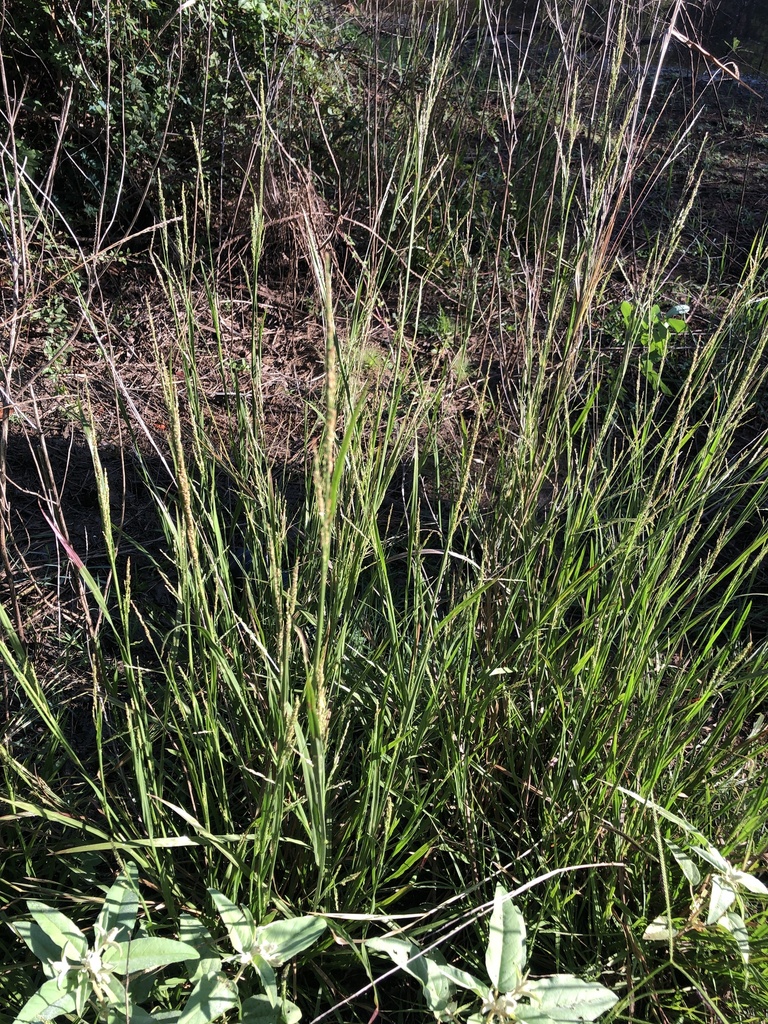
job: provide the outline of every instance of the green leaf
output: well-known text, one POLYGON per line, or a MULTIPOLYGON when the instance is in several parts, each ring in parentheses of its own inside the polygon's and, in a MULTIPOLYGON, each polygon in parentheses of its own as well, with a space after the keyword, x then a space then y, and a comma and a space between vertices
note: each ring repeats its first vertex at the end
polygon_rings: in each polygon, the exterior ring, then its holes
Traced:
POLYGON ((272 1005, 268 997, 260 994, 246 998, 242 1003, 241 1016, 241 1024, 277 1024, 280 1017, 280 1012, 278 1007, 272 1005))
POLYGON ((684 851, 676 844, 669 840, 664 840, 667 846, 675 860, 682 870, 684 875, 693 886, 697 886, 701 880, 701 875, 696 865, 688 854, 684 851))
POLYGON ((442 962, 442 958, 438 959, 434 954, 428 954, 427 959, 435 963, 435 968, 455 986, 471 991, 481 999, 486 996, 488 986, 468 972, 442 962))
POLYGON ((124 1005, 123 1007, 114 1006, 109 1008, 107 1014, 107 1024, 156 1024, 156 1018, 139 1006, 131 1006, 127 1017, 124 1005))
POLYGON ((531 1005, 521 1005, 516 1008, 515 1015, 515 1019, 528 1024, 557 1024, 557 1021, 541 1010, 531 1005))
POLYGON ((768 887, 761 881, 753 875, 740 869, 731 868, 729 875, 730 880, 735 884, 742 887, 755 894, 760 894, 764 895, 768 894, 768 887))
POLYGON ((595 387, 591 389, 584 407, 580 412, 575 422, 570 428, 570 433, 572 437, 576 437, 586 421, 597 399, 600 389, 599 382, 595 387))
POLYGON ((665 808, 651 799, 646 798, 635 792, 620 786, 616 786, 617 791, 653 810, 661 816, 680 827, 685 832, 696 837, 698 841, 703 842, 705 841, 698 830, 683 818, 665 808))
POLYGON ((25 1004, 14 1020, 13 1024, 36 1024, 40 1022, 50 1021, 66 1013, 75 1013, 84 1008, 85 1002, 90 994, 90 986, 85 978, 79 978, 75 971, 63 978, 61 986, 57 979, 47 980, 25 1004))
POLYGON ((593 1021, 613 1007, 619 999, 615 994, 599 983, 586 982, 572 975, 565 974, 539 979, 528 983, 528 988, 534 1009, 543 1011, 555 1021, 572 1022, 593 1021))
POLYGON ((88 948, 87 939, 80 929, 64 914, 38 901, 29 900, 27 906, 34 920, 63 953, 68 942, 79 959, 85 958, 88 948))
POLYGON ((685 332, 687 326, 684 320, 673 317, 666 320, 668 328, 676 334, 680 334, 685 332))
POLYGON ((730 864, 723 857, 715 847, 709 845, 706 849, 699 847, 692 847, 692 851, 700 856, 719 871, 725 874, 729 872, 731 868, 730 864))
POLYGON ((256 926, 252 915, 249 909, 234 904, 222 893, 214 889, 208 889, 209 892, 227 930, 233 948, 239 953, 245 953, 251 950, 255 942, 256 926))
POLYGON ((632 304, 627 301, 623 301, 620 306, 621 312, 626 328, 630 328, 633 322, 634 316, 634 312, 632 304))
POLYGON ((43 964, 47 975, 52 977, 53 973, 48 964, 61 959, 62 951, 60 946, 34 921, 19 921, 9 925, 15 934, 22 939, 32 952, 43 964))
POLYGON ((643 373, 653 384, 658 380, 658 375, 656 372, 653 361, 649 358, 645 358, 640 361, 640 366, 643 373))
MULTIPOLYGON (((126 991, 126 984, 122 981, 114 974, 111 974, 105 982, 101 984, 101 991, 98 998, 103 998, 108 1005, 118 1008, 125 1007, 129 997, 126 991)), ((87 977, 84 973, 81 977, 87 977)))
POLYGON ((282 1017, 286 1024, 298 1024, 302 1016, 302 1012, 298 1005, 287 999, 284 999, 282 1006, 282 1017))
POLYGON ((263 950, 265 942, 275 949, 269 953, 270 962, 276 966, 280 966, 314 944, 327 928, 327 922, 320 917, 307 915, 300 917, 276 921, 256 929, 255 945, 263 950))
POLYGON ((191 981, 195 983, 202 977, 219 973, 222 967, 222 960, 217 951, 210 933, 198 919, 189 914, 181 914, 179 936, 180 940, 194 947, 198 954, 199 960, 186 960, 185 965, 191 981))
POLYGON ((525 923, 522 915, 513 904, 502 886, 498 884, 494 899, 494 908, 491 916, 489 940, 485 958, 486 966, 493 987, 500 992, 512 992, 519 986, 526 961, 526 932, 525 923))
POLYGON ((706 921, 707 925, 717 924, 721 918, 727 911, 736 898, 735 891, 727 879, 719 875, 713 875, 709 909, 706 921))
POLYGON ((223 973, 202 977, 192 991, 177 1024, 208 1024, 238 1005, 239 998, 236 984, 223 973))
POLYGON ((424 956, 418 946, 409 940, 387 937, 383 937, 366 941, 366 947, 384 953, 390 957, 396 965, 420 982, 429 1009, 434 1013, 438 1014, 446 1008, 453 995, 453 987, 450 981, 433 959, 424 956))
POLYGON ((125 869, 110 888, 107 893, 96 923, 105 935, 114 928, 119 929, 114 939, 119 942, 130 940, 135 926, 139 904, 137 892, 138 872, 133 862, 127 864, 125 869))
POLYGON ((659 353, 663 353, 669 336, 666 321, 655 320, 650 335, 649 343, 652 350, 659 353))
POLYGON ((271 965, 259 954, 254 954, 252 961, 254 967, 259 975, 261 981, 272 1006, 277 1006, 279 1001, 275 973, 271 965))
POLYGON ((173 939, 157 938, 141 938, 108 947, 102 957, 103 963, 113 966, 115 974, 121 975, 150 970, 185 960, 196 960, 199 953, 191 946, 173 939))
MULTIPOLYGON (((127 979, 128 983, 127 987, 131 1002, 137 1004, 146 1002, 150 997, 155 987, 157 980, 156 974, 152 971, 144 973, 134 974, 127 979)), ((164 979, 164 986, 166 990, 171 986, 168 979, 164 979)), ((185 984, 189 979, 187 978, 183 980, 179 980, 179 984, 185 984)))
POLYGON ((748 964, 750 955, 749 938, 746 924, 740 915, 734 912, 727 912, 718 920, 717 924, 721 927, 730 932, 737 943, 744 965, 748 964))

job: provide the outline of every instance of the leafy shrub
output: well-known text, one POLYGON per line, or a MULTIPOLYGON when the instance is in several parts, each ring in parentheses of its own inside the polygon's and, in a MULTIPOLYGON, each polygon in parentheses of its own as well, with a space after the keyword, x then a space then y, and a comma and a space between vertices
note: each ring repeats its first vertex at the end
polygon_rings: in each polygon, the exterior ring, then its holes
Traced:
POLYGON ((33 6, 21 0, 9 0, 4 9, 5 72, 16 95, 26 96, 18 126, 22 144, 38 153, 38 162, 47 167, 54 158, 61 134, 61 159, 53 197, 71 218, 126 227, 135 221, 159 174, 168 198, 179 198, 183 186, 193 184, 199 160, 209 182, 226 175, 227 154, 251 143, 253 104, 288 26, 281 0, 214 0, 210 3, 173 3, 168 0, 118 0, 105 7, 93 0, 51 0, 33 6))

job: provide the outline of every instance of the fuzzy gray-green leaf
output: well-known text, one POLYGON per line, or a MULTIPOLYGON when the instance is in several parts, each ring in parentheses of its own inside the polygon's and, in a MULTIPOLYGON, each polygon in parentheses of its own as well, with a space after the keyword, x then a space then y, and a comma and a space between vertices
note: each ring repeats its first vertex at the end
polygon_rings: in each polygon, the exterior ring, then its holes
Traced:
POLYGON ((701 882, 701 876, 698 867, 687 853, 683 850, 675 843, 669 840, 665 840, 667 846, 675 860, 680 867, 683 873, 692 886, 696 886, 701 882))
POLYGON ((489 942, 486 952, 486 967, 493 987, 500 992, 513 992, 520 983, 526 960, 526 932, 525 923, 522 915, 513 904, 503 887, 499 885, 496 890, 490 924, 489 942))
POLYGON ((738 913, 728 911, 716 923, 721 927, 730 932, 737 944, 744 963, 748 964, 750 955, 749 937, 746 925, 743 919, 738 913))
POLYGON ((468 972, 443 962, 432 954, 426 958, 435 965, 436 970, 444 976, 454 986, 465 989, 472 992, 480 998, 484 998, 487 993, 487 982, 485 984, 468 972))
POLYGON ((746 889, 754 894, 764 895, 768 895, 768 887, 759 879, 752 874, 739 869, 732 868, 728 876, 735 886, 746 889))
POLYGON ((153 1015, 149 1013, 141 1007, 136 1005, 131 1005, 127 1016, 124 1006, 109 1007, 107 1019, 107 1024, 154 1024, 161 1019, 158 1015, 153 1015))
POLYGON ((137 892, 138 873, 134 863, 128 863, 125 869, 110 888, 106 894, 103 906, 96 920, 104 935, 117 927, 116 941, 126 941, 131 938, 136 922, 139 902, 137 892))
POLYGON ((272 1006, 278 1006, 278 996, 276 976, 273 967, 260 955, 254 953, 252 962, 254 967, 258 973, 263 986, 272 1006))
POLYGON ((186 960, 197 960, 198 954, 194 947, 176 940, 163 938, 142 938, 108 947, 102 957, 104 964, 112 966, 116 974, 121 975, 151 970, 186 960))
POLYGON ((643 934, 643 940, 650 942, 668 942, 678 934, 677 930, 671 922, 667 915, 663 914, 658 916, 648 924, 643 934))
POLYGON ((440 1013, 446 1008, 453 995, 453 984, 434 960, 423 955, 416 944, 408 940, 389 937, 367 940, 366 947, 387 954, 400 968, 420 982, 429 1009, 434 1013, 440 1013))
POLYGON ((297 1024, 301 1020, 302 1012, 298 1005, 287 999, 284 999, 282 1006, 282 1016, 285 1024, 297 1024))
POLYGON ((541 1010, 554 1021, 565 1022, 593 1021, 613 1007, 619 998, 600 983, 586 982, 572 975, 562 974, 527 982, 532 1004, 537 1010, 541 1010))
POLYGON ((275 921, 256 930, 255 943, 260 948, 266 943, 275 949, 270 955, 270 962, 276 965, 285 963, 315 943, 327 928, 326 922, 320 917, 308 915, 300 917, 275 921))
POLYGON ((79 958, 85 957, 88 947, 87 939, 80 929, 64 914, 40 902, 33 900, 28 900, 27 906, 34 920, 56 945, 63 951, 69 942, 79 958))
POLYGON ((160 1018, 149 1013, 140 1006, 132 1005, 127 1016, 124 1007, 110 1007, 108 1012, 106 1024, 155 1024, 160 1018))
POLYGON ((706 925, 717 924, 722 916, 726 913, 736 898, 736 893, 733 887, 725 877, 718 875, 713 875, 709 908, 706 925))
MULTIPOLYGON (((62 951, 58 943, 42 928, 34 921, 21 921, 15 922, 10 926, 16 935, 22 939, 32 952, 45 966, 50 962, 61 959, 62 951)), ((46 968, 46 973, 52 977, 51 968, 46 968)))
POLYGON ((209 1024, 238 1005, 239 999, 236 984, 222 973, 202 977, 193 990, 179 1019, 178 1024, 209 1024))
POLYGON ((179 940, 192 946, 198 953, 200 959, 187 961, 185 965, 191 981, 195 983, 205 976, 218 974, 222 967, 222 960, 216 949, 211 935, 207 928, 195 917, 189 914, 182 914, 180 919, 179 934, 179 940))
POLYGON ((224 894, 214 889, 208 889, 210 894, 226 928, 233 947, 238 953, 245 953, 250 951, 254 945, 256 929, 255 923, 250 910, 232 903, 224 894))
POLYGON ((53 979, 46 982, 39 989, 24 1005, 15 1018, 13 1024, 33 1024, 50 1021, 66 1013, 76 1013, 78 1006, 78 990, 82 989, 83 982, 74 972, 63 980, 61 986, 57 980, 53 979))
POLYGON ((279 1008, 273 1005, 268 997, 262 994, 258 994, 243 1000, 241 1012, 241 1024, 277 1024, 280 1016, 279 1008))

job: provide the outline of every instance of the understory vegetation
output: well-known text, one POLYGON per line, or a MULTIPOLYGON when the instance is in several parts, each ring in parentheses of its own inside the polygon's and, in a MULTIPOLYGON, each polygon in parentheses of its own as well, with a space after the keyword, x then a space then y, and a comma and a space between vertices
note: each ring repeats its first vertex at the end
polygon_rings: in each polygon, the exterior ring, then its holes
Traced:
POLYGON ((317 0, 54 0, 2 4, 2 348, 0 352, 0 1020, 326 1022, 487 1021, 766 1022, 768 1013, 768 425, 768 245, 765 238, 766 108, 743 47, 704 44, 707 10, 668 0, 321 3, 317 0))

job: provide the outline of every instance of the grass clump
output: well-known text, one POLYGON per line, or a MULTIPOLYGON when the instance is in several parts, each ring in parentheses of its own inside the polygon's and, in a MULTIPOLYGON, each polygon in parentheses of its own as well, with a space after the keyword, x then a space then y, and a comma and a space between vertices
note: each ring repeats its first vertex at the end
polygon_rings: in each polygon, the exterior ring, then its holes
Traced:
MULTIPOLYGON (((78 942, 113 884, 137 909, 140 930, 207 950, 227 980, 221 1018, 411 1019, 421 989, 435 1014, 472 1012, 453 1000, 462 979, 492 978, 479 1016, 528 1020, 534 991, 558 1008, 545 975, 569 976, 609 1021, 763 1021, 767 1005, 764 886, 768 659, 765 630, 768 470, 764 237, 735 238, 740 270, 702 282, 691 273, 689 226, 703 172, 695 133, 709 94, 690 100, 686 76, 666 77, 681 26, 669 5, 617 3, 593 27, 586 4, 513 16, 504 9, 444 5, 336 11, 342 29, 309 5, 262 23, 282 62, 241 69, 238 115, 257 127, 247 156, 222 149, 222 174, 211 176, 205 103, 183 182, 169 167, 150 181, 157 214, 145 235, 112 241, 103 228, 112 187, 103 177, 101 228, 90 234, 61 207, 58 153, 44 182, 23 162, 31 128, 7 88, 3 223, 9 277, 0 451, 1 660, 3 665, 2 910, 6 924, 53 906, 66 913, 78 942), (235 996, 215 931, 223 922, 240 957, 244 938, 307 929, 299 981, 288 961, 256 966, 263 990, 235 996), (373 987, 369 950, 387 953, 403 971, 373 987), (482 922, 489 907, 511 935, 497 948, 482 922)), ((12 1020, 38 987, 26 923, 0 936, 0 1019, 12 1020)), ((202 979, 194 969, 182 978, 154 977, 155 1012, 179 1015, 202 979)), ((202 80, 222 104, 221 57, 202 80)), ((223 13, 213 4, 209 37, 222 47, 223 13)), ((237 23, 230 38, 231 71, 238 66, 237 23)))

